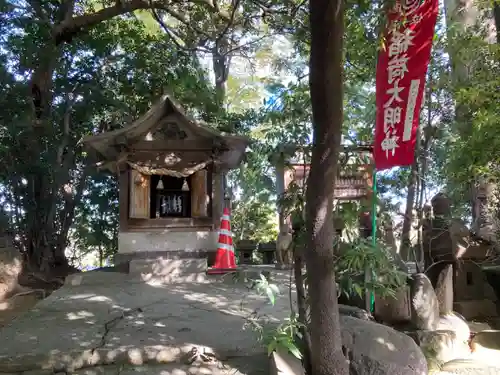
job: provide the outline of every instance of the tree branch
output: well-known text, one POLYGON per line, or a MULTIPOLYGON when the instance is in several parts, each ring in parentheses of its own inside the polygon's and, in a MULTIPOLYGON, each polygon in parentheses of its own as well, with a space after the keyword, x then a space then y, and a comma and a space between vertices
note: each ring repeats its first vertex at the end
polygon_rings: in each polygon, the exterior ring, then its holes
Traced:
POLYGON ((225 36, 229 30, 230 28, 234 23, 237 8, 238 8, 240 1, 241 0, 232 0, 232 11, 230 17, 230 18, 227 23, 226 26, 222 32, 217 38, 215 42, 216 46, 225 36))
POLYGON ((61 5, 59 11, 60 9, 60 21, 70 22, 74 14, 75 0, 64 0, 61 5))
POLYGON ((50 24, 50 20, 47 14, 43 8, 41 2, 38 0, 30 0, 29 3, 31 7, 32 7, 34 11, 36 16, 42 21, 47 24, 50 24))
MULTIPOLYGON (((183 40, 179 35, 168 27, 163 21, 161 17, 153 6, 151 6, 151 12, 153 16, 163 30, 168 36, 175 45, 181 50, 188 52, 193 52, 198 51, 209 52, 208 50, 202 47, 190 47, 186 45, 181 45, 177 39, 183 40)), ((193 30, 197 32, 209 37, 206 33, 200 30, 195 29, 193 30)), ((176 18, 180 17, 182 16, 176 14, 172 14, 172 12, 167 12, 171 15, 176 18)), ((189 23, 188 23, 182 19, 179 20, 182 22, 186 22, 187 27, 190 27, 189 23)), ((152 1, 150 0, 150 4, 152 1)))
MULTIPOLYGON (((66 18, 54 28, 53 33, 54 38, 57 44, 70 41, 73 36, 80 31, 87 30, 100 23, 118 16, 138 10, 153 9, 161 9, 165 11, 181 22, 185 24, 201 34, 206 36, 206 33, 193 26, 185 16, 173 10, 168 3, 162 1, 132 0, 131 1, 117 2, 115 5, 101 9, 93 13, 84 14, 79 16, 66 18)), ((217 12, 216 8, 212 2, 208 0, 193 0, 194 3, 198 3, 203 5, 222 19, 228 21, 232 18, 223 11, 217 12)))

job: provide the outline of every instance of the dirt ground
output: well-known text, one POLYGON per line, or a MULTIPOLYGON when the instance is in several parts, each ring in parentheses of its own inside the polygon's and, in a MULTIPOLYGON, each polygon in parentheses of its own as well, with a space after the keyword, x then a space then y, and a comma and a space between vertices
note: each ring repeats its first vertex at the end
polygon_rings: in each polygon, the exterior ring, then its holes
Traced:
MULTIPOLYGON (((15 295, 9 299, 0 300, 0 327, 4 326, 16 317, 30 310, 41 300, 49 296, 64 285, 65 277, 69 270, 69 274, 80 273, 75 268, 64 270, 64 275, 53 275, 49 280, 45 277, 32 272, 22 272, 19 276, 18 281, 21 286, 33 290, 33 293, 15 295)), ((109 272, 128 273, 128 267, 103 267, 86 273, 86 275, 97 272, 109 272)))

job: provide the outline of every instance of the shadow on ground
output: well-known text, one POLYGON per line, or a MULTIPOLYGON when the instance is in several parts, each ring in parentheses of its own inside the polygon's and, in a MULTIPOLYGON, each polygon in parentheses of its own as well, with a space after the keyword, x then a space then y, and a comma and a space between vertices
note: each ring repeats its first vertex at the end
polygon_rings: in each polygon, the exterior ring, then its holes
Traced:
POLYGON ((273 307, 266 298, 248 290, 245 286, 219 282, 205 283, 174 283, 146 282, 128 275, 110 272, 95 272, 82 276, 81 285, 75 286, 66 285, 36 305, 34 309, 18 317, 0 329, 0 334, 5 344, 0 347, 0 372, 21 372, 45 369, 53 372, 97 368, 96 366, 121 366, 118 372, 122 375, 127 371, 140 372, 135 366, 146 364, 150 366, 176 363, 189 373, 239 372, 245 374, 268 373, 265 349, 258 341, 258 334, 248 327, 248 323, 273 324, 289 315, 290 307, 285 274, 277 281, 283 294, 273 307), (193 356, 193 347, 200 355, 196 357, 208 367, 203 370, 198 366, 196 371, 187 368, 193 356))

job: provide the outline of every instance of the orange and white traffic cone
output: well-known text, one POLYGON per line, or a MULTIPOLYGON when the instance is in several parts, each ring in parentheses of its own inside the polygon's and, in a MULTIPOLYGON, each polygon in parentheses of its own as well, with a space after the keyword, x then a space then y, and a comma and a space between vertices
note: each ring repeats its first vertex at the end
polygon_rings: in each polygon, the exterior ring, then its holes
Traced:
POLYGON ((225 208, 222 215, 221 220, 220 231, 219 229, 218 245, 214 267, 207 270, 207 274, 223 274, 231 272, 236 269, 236 262, 230 222, 230 213, 228 208, 225 208))

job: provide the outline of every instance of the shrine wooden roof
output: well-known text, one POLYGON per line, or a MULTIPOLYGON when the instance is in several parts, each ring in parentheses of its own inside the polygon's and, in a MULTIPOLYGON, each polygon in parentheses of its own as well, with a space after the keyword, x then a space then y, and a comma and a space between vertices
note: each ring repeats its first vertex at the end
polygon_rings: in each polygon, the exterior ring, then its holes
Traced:
MULTIPOLYGON (((335 183, 334 198, 340 200, 359 200, 370 196, 372 189, 372 167, 369 165, 352 165, 339 171, 335 183)), ((310 166, 309 164, 291 164, 289 169, 285 176, 285 185, 287 186, 293 181, 301 186, 304 179, 304 173, 307 176, 309 172, 310 166)))
MULTIPOLYGON (((373 172, 372 145, 362 144, 360 145, 341 145, 340 149, 339 162, 340 166, 335 183, 334 198, 340 200, 360 200, 369 197, 372 192, 372 170, 373 172)), ((293 155, 288 164, 288 170, 285 174, 285 185, 287 186, 293 181, 301 185, 309 173, 310 164, 302 162, 304 154, 309 155, 311 150, 309 145, 304 147, 299 147, 292 145, 285 145, 280 148, 289 154, 293 155)))
POLYGON ((170 94, 162 96, 145 114, 123 128, 89 136, 83 139, 83 143, 89 148, 94 151, 100 161, 99 167, 111 170, 115 170, 118 166, 128 163, 141 168, 166 168, 187 173, 211 162, 221 165, 225 168, 234 168, 241 162, 246 148, 250 141, 247 137, 232 135, 220 132, 212 128, 208 125, 189 116, 170 94))

